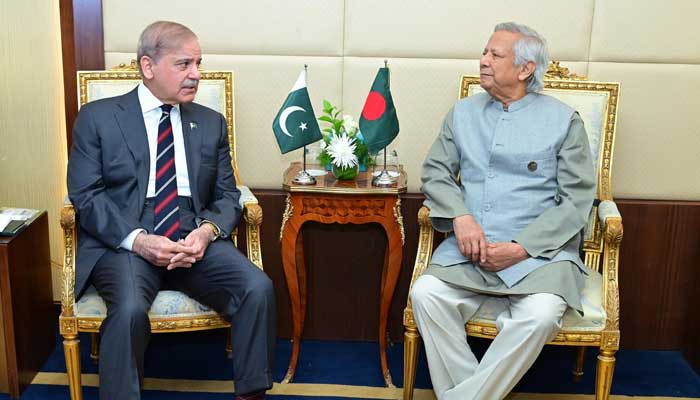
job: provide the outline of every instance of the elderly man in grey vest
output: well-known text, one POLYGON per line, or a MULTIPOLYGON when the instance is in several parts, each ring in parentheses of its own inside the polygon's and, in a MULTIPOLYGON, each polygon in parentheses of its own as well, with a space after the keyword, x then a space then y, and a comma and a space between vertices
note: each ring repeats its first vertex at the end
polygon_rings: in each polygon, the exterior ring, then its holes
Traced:
POLYGON ((439 400, 503 399, 532 364, 545 344, 556 335, 567 307, 582 311, 580 293, 587 275, 578 252, 584 227, 595 195, 595 175, 583 122, 575 110, 555 99, 540 93, 548 60, 545 40, 531 28, 513 23, 498 24, 483 52, 480 64, 480 83, 486 92, 460 100, 448 113, 423 166, 422 186, 434 228, 448 236, 435 251, 430 267, 414 284, 411 294, 415 319, 424 341, 434 390, 439 400), (477 312, 483 301, 497 295, 508 307, 496 320, 499 333, 479 363, 470 349, 463 325, 477 312))

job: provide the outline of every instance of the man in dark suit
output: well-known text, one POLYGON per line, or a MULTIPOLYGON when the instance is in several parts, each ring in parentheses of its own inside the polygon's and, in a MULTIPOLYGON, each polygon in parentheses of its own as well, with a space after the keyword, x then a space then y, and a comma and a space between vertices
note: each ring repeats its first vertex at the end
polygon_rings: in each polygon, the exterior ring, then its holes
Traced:
POLYGON ((265 391, 272 386, 271 369, 275 335, 275 300, 270 279, 237 250, 228 238, 240 219, 241 209, 231 163, 226 122, 221 114, 193 102, 200 77, 201 50, 196 35, 185 26, 172 22, 159 21, 146 27, 139 40, 137 56, 142 79, 138 87, 125 95, 93 102, 82 107, 73 128, 73 143, 68 166, 68 191, 79 217, 76 293, 82 293, 88 284, 93 284, 107 305, 107 317, 101 327, 100 399, 140 399, 140 381, 143 375, 143 359, 150 332, 148 311, 158 291, 164 283, 211 307, 232 323, 233 364, 236 399, 263 399, 265 391))

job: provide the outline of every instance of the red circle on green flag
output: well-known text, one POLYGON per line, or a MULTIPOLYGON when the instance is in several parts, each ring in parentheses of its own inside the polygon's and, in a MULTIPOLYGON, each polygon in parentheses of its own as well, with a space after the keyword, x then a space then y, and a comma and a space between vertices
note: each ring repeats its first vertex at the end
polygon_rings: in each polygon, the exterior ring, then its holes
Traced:
POLYGON ((368 96, 364 107, 362 113, 362 115, 365 119, 370 121, 378 119, 383 115, 386 109, 386 102, 383 96, 379 92, 375 91, 371 91, 368 96))

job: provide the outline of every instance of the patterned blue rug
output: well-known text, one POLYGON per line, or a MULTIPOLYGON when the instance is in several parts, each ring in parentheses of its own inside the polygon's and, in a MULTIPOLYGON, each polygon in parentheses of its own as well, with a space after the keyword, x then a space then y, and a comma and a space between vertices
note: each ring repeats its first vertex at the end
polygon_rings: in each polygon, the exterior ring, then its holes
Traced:
MULTIPOLYGON (((196 333, 168 334, 153 335, 145 360, 145 389, 142 399, 199 399, 208 400, 231 399, 231 384, 232 366, 224 351, 225 341, 224 331, 208 331, 196 333)), ((387 399, 400 397, 400 389, 384 389, 376 343, 350 342, 303 341, 301 347, 300 357, 293 385, 275 385, 269 398, 273 400, 282 399, 387 399)), ((617 361, 612 390, 612 394, 639 397, 700 398, 700 379, 679 352, 663 351, 623 351, 617 352, 617 361)), ((594 393, 596 351, 592 349, 587 353, 584 378, 579 382, 573 383, 571 372, 575 355, 573 349, 556 346, 547 346, 536 363, 513 391, 521 393, 532 393, 527 399, 584 399, 594 393)), ((21 400, 48 399, 69 399, 62 346, 59 338, 56 348, 33 383, 22 395, 21 400)), ((89 358, 89 336, 84 334, 81 339, 84 400, 97 400, 97 367, 89 358)), ((388 348, 389 363, 394 383, 400 388, 403 384, 403 344, 397 344, 388 348)), ((421 350, 416 383, 416 399, 433 399, 425 357, 421 350)), ((275 382, 279 382, 285 374, 291 351, 291 342, 281 339, 278 343, 274 371, 275 382)), ((470 338, 477 356, 483 353, 490 341, 470 338)), ((10 399, 5 395, 0 394, 0 400, 10 399)))

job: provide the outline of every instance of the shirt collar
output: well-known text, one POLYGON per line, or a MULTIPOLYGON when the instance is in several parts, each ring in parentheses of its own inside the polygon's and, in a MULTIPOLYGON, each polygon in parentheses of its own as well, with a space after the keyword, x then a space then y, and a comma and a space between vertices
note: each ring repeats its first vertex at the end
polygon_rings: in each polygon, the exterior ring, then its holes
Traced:
MULTIPOLYGON (((144 114, 160 108, 163 102, 153 95, 149 88, 148 88, 141 82, 138 87, 138 97, 142 112, 144 114)), ((179 104, 175 104, 173 109, 177 109, 177 112, 179 112, 179 104)))
POLYGON ((525 96, 511 103, 508 107, 507 111, 503 109, 503 104, 499 101, 492 97, 491 98, 491 102, 497 107, 499 111, 502 111, 511 113, 522 109, 526 107, 534 101, 537 97, 537 93, 532 92, 528 92, 525 96))

